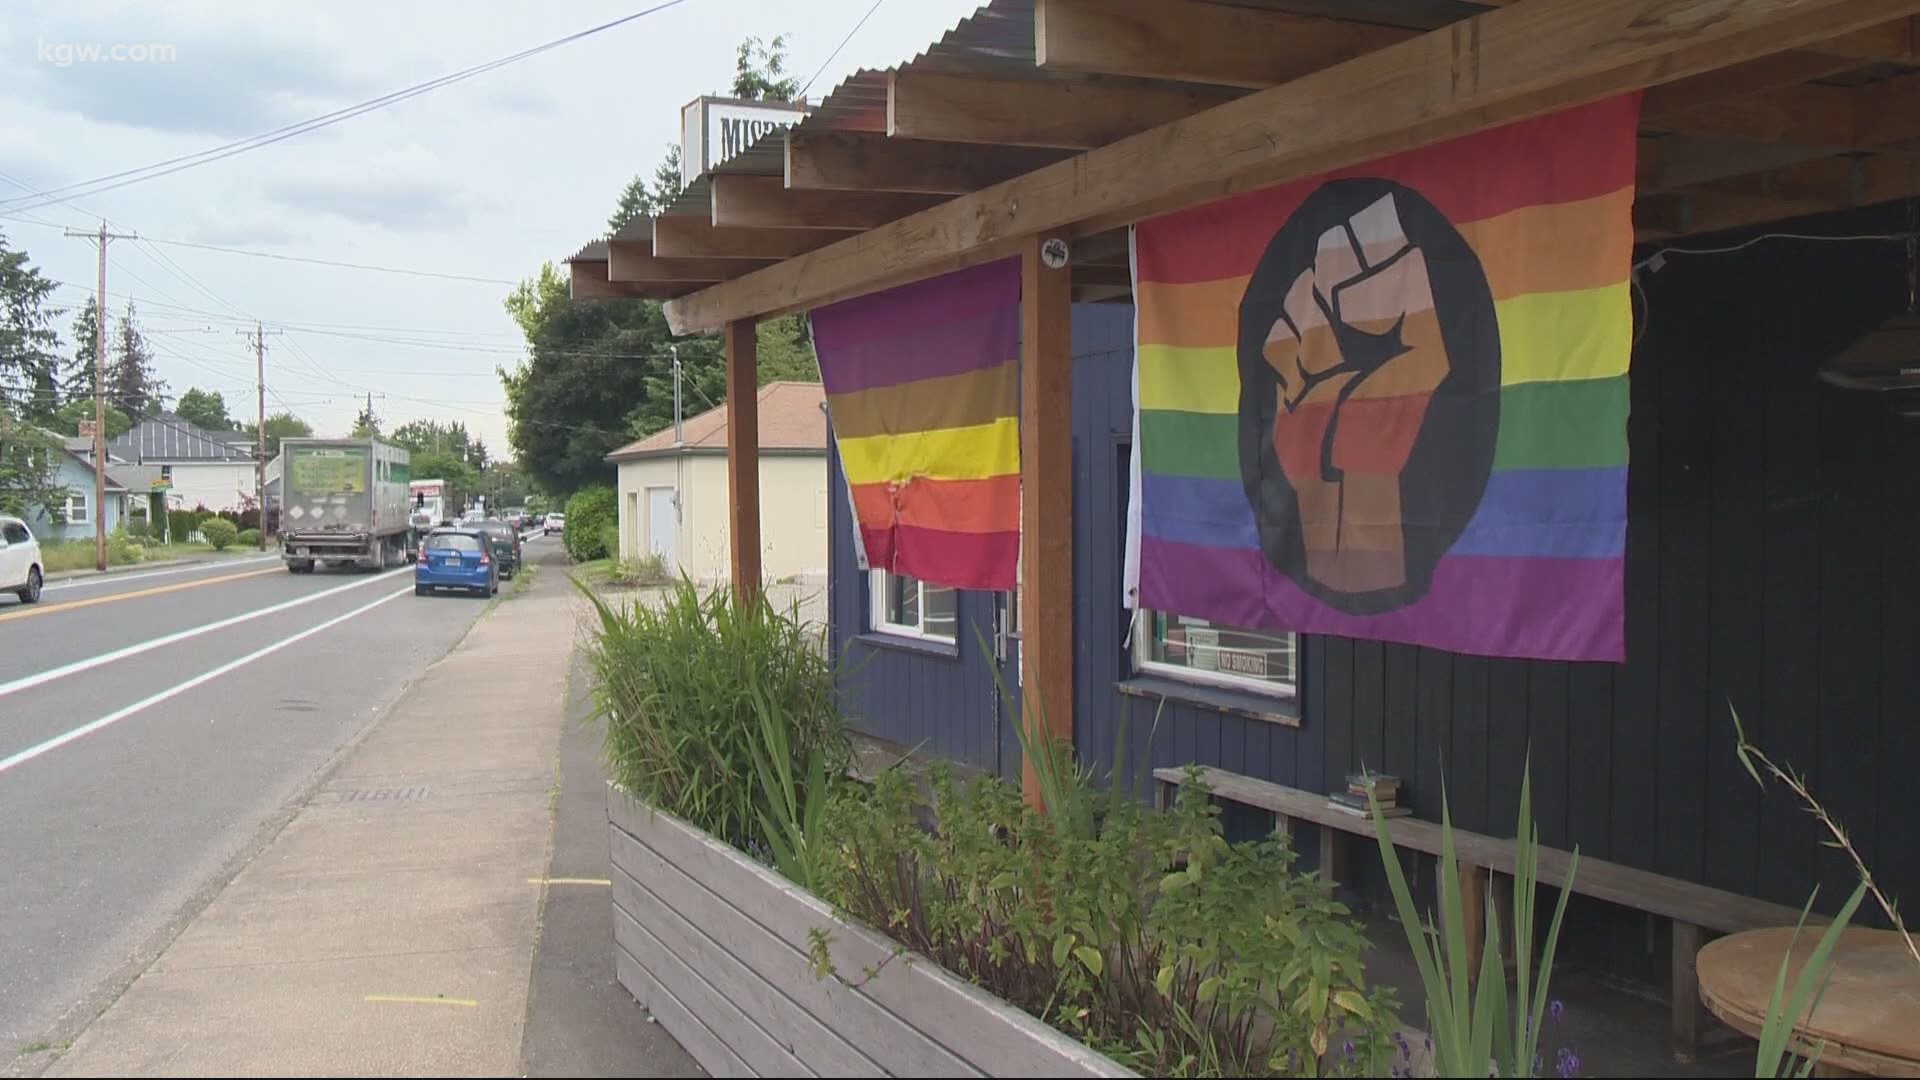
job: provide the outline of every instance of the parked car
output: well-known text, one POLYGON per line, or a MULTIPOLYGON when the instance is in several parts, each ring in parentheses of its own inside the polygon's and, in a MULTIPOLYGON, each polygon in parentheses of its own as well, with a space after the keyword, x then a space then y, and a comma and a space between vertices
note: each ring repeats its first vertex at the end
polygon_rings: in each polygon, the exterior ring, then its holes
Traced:
POLYGON ((547 515, 542 527, 544 536, 551 536, 564 531, 565 517, 563 513, 555 512, 547 515))
POLYGON ((499 576, 504 579, 511 579, 522 564, 521 541, 519 533, 506 522, 496 519, 490 519, 468 526, 473 530, 485 533, 491 540, 493 555, 499 565, 499 576))
POLYGON ((13 591, 25 605, 35 603, 40 599, 44 578, 44 566, 39 544, 24 521, 16 517, 0 516, 0 591, 13 591))
POLYGON ((488 534, 469 528, 440 528, 430 533, 421 548, 415 567, 415 595, 429 595, 437 588, 456 588, 492 597, 498 590, 498 562, 493 556, 488 534))

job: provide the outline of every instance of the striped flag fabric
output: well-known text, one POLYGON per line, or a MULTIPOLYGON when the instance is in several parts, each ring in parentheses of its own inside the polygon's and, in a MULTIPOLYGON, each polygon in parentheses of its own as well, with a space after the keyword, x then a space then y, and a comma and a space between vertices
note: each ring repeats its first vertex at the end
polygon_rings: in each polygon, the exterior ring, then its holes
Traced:
POLYGON ((1012 258, 835 304, 813 312, 812 331, 833 428, 856 520, 863 564, 940 585, 985 590, 1011 590, 1017 576, 1020 510, 1019 367, 1020 267, 1012 258))
POLYGON ((1403 642, 1490 656, 1623 661, 1628 379, 1633 330, 1630 276, 1638 95, 1592 104, 1144 222, 1135 228, 1136 415, 1126 573, 1127 605, 1250 627, 1403 642))

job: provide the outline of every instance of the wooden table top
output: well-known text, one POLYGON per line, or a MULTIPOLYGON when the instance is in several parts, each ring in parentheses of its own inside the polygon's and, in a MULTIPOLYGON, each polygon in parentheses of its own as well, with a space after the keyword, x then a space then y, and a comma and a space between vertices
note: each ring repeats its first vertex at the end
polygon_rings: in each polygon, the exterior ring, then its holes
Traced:
MULTIPOLYGON (((1852 928, 1844 931, 1833 953, 1833 973, 1819 1006, 1803 1029, 1802 1052, 1824 1040, 1820 1064, 1878 1076, 1911 1076, 1920 1071, 1920 968, 1897 933, 1892 931, 1852 928)), ((1756 1038, 1761 1029, 1782 958, 1792 942, 1793 954, 1786 984, 1789 994, 1802 966, 1819 941, 1822 928, 1810 927, 1796 935, 1791 927, 1737 933, 1711 942, 1698 954, 1697 967, 1701 997, 1710 1010, 1734 1028, 1756 1038)))

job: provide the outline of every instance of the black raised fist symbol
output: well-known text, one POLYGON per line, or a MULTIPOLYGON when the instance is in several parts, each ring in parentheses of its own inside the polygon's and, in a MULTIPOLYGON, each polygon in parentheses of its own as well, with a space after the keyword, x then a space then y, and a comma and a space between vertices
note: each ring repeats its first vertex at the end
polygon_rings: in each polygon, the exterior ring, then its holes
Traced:
POLYGON ((1352 612, 1385 611, 1425 594, 1434 567, 1478 506, 1490 468, 1499 408, 1499 338, 1492 298, 1477 258, 1457 231, 1417 192, 1386 180, 1335 181, 1314 192, 1275 235, 1242 300, 1240 336, 1242 473, 1268 559, 1314 594, 1352 612))

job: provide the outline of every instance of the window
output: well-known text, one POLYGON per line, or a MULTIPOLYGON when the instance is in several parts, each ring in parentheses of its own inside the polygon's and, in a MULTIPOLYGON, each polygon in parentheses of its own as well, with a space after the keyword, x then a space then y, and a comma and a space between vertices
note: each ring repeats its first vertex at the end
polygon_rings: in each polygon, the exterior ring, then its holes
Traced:
POLYGON ((1143 610, 1135 632, 1135 667, 1137 671, 1278 696, 1293 695, 1296 673, 1296 636, 1290 633, 1269 633, 1228 626, 1207 620, 1143 610))
POLYGON ((84 493, 70 492, 67 499, 64 516, 66 521, 75 524, 89 522, 88 499, 84 493))
POLYGON ((160 475, 163 482, 170 483, 172 479, 173 469, 172 465, 160 465, 160 475))
POLYGON ((478 552, 482 549, 480 541, 477 537, 467 534, 455 533, 431 534, 423 547, 428 550, 438 550, 468 552, 478 552))
POLYGON ((957 598, 955 590, 950 587, 930 585, 910 576, 890 574, 880 569, 871 572, 871 628, 876 631, 948 642, 955 642, 957 623, 957 598))
POLYGON ((17 544, 31 542, 32 536, 23 524, 16 522, 7 522, 0 530, 0 534, 8 544, 17 544))

